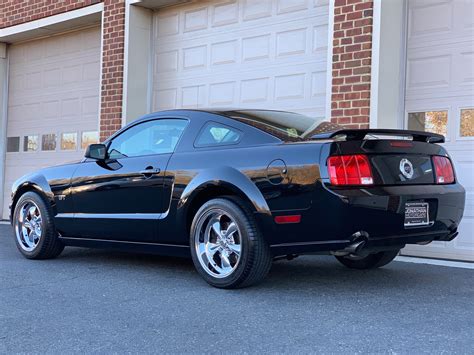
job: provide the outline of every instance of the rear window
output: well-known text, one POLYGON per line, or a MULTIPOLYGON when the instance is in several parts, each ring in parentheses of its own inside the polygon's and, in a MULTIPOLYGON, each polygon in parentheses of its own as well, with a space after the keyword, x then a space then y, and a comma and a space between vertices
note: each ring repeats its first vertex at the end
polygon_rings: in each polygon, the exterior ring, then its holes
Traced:
POLYGON ((315 134, 336 130, 338 126, 333 124, 322 118, 311 117, 296 113, 291 112, 264 110, 239 110, 226 112, 227 115, 237 120, 255 127, 279 138, 285 141, 296 141, 308 139, 315 134))

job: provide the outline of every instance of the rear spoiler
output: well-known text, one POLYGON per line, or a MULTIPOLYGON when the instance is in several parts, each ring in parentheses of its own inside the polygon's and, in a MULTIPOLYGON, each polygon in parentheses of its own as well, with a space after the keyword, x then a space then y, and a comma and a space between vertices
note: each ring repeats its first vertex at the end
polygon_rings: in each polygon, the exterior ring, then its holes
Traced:
POLYGON ((377 135, 400 136, 412 137, 413 141, 417 141, 431 143, 445 143, 445 136, 434 133, 419 131, 406 130, 388 129, 338 129, 338 130, 321 133, 311 136, 312 139, 328 139, 333 138, 339 136, 345 136, 345 140, 362 140, 368 135, 377 135))

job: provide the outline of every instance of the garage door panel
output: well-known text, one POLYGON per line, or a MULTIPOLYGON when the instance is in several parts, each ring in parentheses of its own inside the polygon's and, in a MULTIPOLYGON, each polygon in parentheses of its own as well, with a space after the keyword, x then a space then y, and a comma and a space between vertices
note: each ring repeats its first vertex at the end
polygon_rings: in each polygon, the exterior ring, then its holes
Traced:
MULTIPOLYGON (((262 62, 249 60, 241 65, 230 66, 226 65, 216 65, 204 70, 183 70, 179 73, 173 72, 159 72, 154 75, 155 86, 168 82, 187 82, 197 80, 208 82, 210 75, 215 76, 238 79, 239 77, 246 78, 257 75, 262 72, 269 73, 273 76, 277 73, 287 74, 293 72, 298 72, 303 71, 309 74, 315 72, 326 72, 326 63, 324 60, 296 59, 294 60, 278 60, 270 61, 266 64, 262 62)), ((194 59, 196 63, 198 61, 194 59)))
POLYGON ((81 147, 81 136, 83 132, 98 131, 100 52, 100 28, 90 28, 85 30, 14 45, 9 48, 10 67, 9 78, 7 137, 20 137, 20 152, 6 152, 3 219, 7 217, 11 186, 14 181, 21 176, 37 169, 80 159, 84 153, 81 147), (76 145, 74 150, 61 150, 61 133, 76 133, 76 145), (56 149, 52 151, 41 151, 42 135, 54 134, 56 138, 56 149), (38 150, 30 152, 23 151, 24 136, 36 136, 38 140, 38 150))
POLYGON ((425 246, 409 246, 403 250, 403 254, 474 261, 474 137, 461 137, 461 113, 463 109, 474 108, 474 76, 473 72, 474 54, 474 33, 471 24, 473 16, 472 2, 467 0, 451 1, 419 1, 409 0, 409 33, 407 47, 407 80, 405 103, 407 112, 447 111, 447 128, 446 143, 442 145, 447 149, 455 165, 457 180, 466 188, 466 200, 464 217, 458 229, 460 235, 452 242, 438 242, 425 246))
MULTIPOLYGON (((25 83, 20 84, 16 83, 16 87, 9 91, 9 102, 12 105, 18 105, 24 103, 30 104, 36 102, 43 102, 49 100, 52 96, 61 97, 66 95, 73 96, 87 95, 92 93, 97 96, 99 92, 98 84, 99 76, 94 73, 92 77, 86 71, 84 75, 83 71, 79 66, 74 72, 70 72, 64 75, 60 74, 58 70, 54 71, 49 75, 61 75, 53 77, 55 79, 41 78, 34 81, 27 75, 14 78, 25 83)), ((94 64, 99 67, 99 61, 94 64)))
MULTIPOLYGON (((242 21, 238 24, 234 26, 225 26, 225 30, 221 29, 211 28, 193 33, 180 32, 173 35, 163 34, 156 32, 154 38, 160 40, 159 45, 160 50, 164 48, 169 49, 183 48, 183 44, 208 43, 210 34, 214 42, 221 42, 231 39, 251 37, 258 33, 258 35, 269 34, 276 34, 280 29, 284 29, 290 28, 295 30, 309 28, 308 34, 309 38, 314 40, 313 43, 318 43, 318 39, 321 39, 320 44, 314 47, 322 49, 327 48, 327 19, 328 15, 326 11, 318 13, 316 8, 309 16, 305 11, 306 16, 303 18, 301 13, 282 17, 273 16, 265 20, 260 19, 254 22, 242 21)), ((164 26, 160 15, 156 15, 154 23, 154 28, 164 26)))
POLYGON ((471 216, 465 216, 462 227, 459 233, 464 233, 462 238, 457 238, 454 240, 454 244, 457 249, 465 250, 468 255, 470 255, 472 260, 472 255, 474 255, 474 233, 471 232, 474 230, 474 218, 471 214, 471 216))
POLYGON ((261 65, 276 61, 286 62, 289 55, 304 61, 322 62, 326 61, 327 47, 322 44, 323 40, 327 43, 327 26, 313 28, 298 28, 286 32, 282 31, 276 34, 259 32, 257 36, 254 31, 246 34, 235 34, 241 37, 229 40, 228 34, 220 38, 212 38, 211 43, 206 43, 206 38, 196 41, 192 41, 159 46, 159 50, 155 57, 155 74, 163 74, 167 72, 174 72, 185 69, 189 70, 212 66, 217 67, 223 64, 236 64, 261 65))
POLYGON ((317 91, 321 91, 322 86, 325 88, 325 81, 326 63, 322 62, 292 61, 293 62, 275 63, 271 65, 257 65, 245 67, 237 67, 232 70, 221 68, 207 71, 202 71, 198 73, 185 73, 178 76, 169 75, 155 76, 155 87, 161 88, 169 88, 174 86, 192 83, 200 85, 224 78, 229 81, 236 81, 252 79, 253 78, 283 76, 294 74, 304 74, 312 79, 323 79, 317 91), (320 74, 313 78, 313 73, 320 74), (212 72, 212 78, 209 77, 212 72))
POLYGON ((178 82, 161 82, 160 89, 155 92, 155 101, 159 109, 164 109, 178 107, 184 107, 191 108, 209 106, 228 106, 272 108, 305 110, 319 116, 324 116, 325 94, 325 82, 320 82, 325 76, 325 72, 308 73, 289 70, 281 71, 283 75, 273 76, 264 76, 264 72, 260 78, 250 75, 242 75, 234 81, 214 82, 207 84, 198 85, 185 86, 189 82, 185 80, 178 82))
POLYGON ((312 5, 309 0, 297 9, 293 6, 294 11, 283 11, 277 13, 278 2, 281 8, 291 9, 290 1, 285 0, 281 1, 270 0, 262 1, 249 1, 241 0, 236 2, 220 1, 200 1, 199 3, 183 5, 162 10, 155 17, 154 36, 162 38, 164 43, 179 41, 187 41, 198 36, 205 36, 224 26, 226 33, 243 29, 247 31, 275 25, 275 17, 280 22, 301 21, 301 13, 313 9, 317 10, 311 14, 317 19, 312 24, 327 24, 328 8, 328 1, 315 1, 312 5), (221 11, 215 16, 215 7, 223 9, 228 6, 233 9, 238 5, 239 11, 231 10, 227 14, 221 11))
POLYGON ((451 55, 437 52, 436 55, 428 56, 427 57, 425 52, 423 57, 412 57, 408 59, 408 64, 407 68, 409 81, 407 82, 409 90, 414 89, 416 90, 421 88, 427 90, 431 90, 435 88, 445 89, 449 87, 451 80, 451 67, 452 57, 451 55))
POLYGON ((301 0, 285 1, 278 0, 258 2, 242 1, 209 1, 183 5, 160 11, 154 18, 154 43, 156 50, 154 60, 154 78, 153 106, 157 110, 180 107, 187 108, 221 106, 274 108, 291 109, 320 116, 325 114, 328 6, 326 2, 301 0))
POLYGON ((453 28, 453 10, 452 1, 441 1, 411 0, 411 5, 409 9, 409 29, 408 31, 410 40, 411 38, 421 36, 431 36, 436 33, 437 35, 448 32, 451 32, 453 28))
POLYGON ((444 98, 450 96, 457 97, 458 95, 472 97, 472 87, 474 83, 474 44, 472 40, 468 43, 464 42, 444 47, 437 46, 430 50, 425 48, 414 50, 410 50, 407 62, 407 100, 413 100, 419 97, 428 99, 437 97, 444 98))
POLYGON ((414 0, 410 0, 409 6, 408 37, 408 48, 428 47, 435 45, 448 45, 455 41, 460 41, 469 40, 474 34, 474 3, 470 0, 452 0, 438 1, 424 0, 418 1, 414 0))
POLYGON ((471 197, 474 193, 474 182, 472 178, 474 174, 474 161, 472 158, 468 160, 461 160, 457 156, 456 151, 450 150, 451 157, 454 161, 456 168, 456 176, 460 183, 468 190, 471 197))
POLYGON ((465 47, 470 50, 460 52, 457 59, 457 64, 464 70, 459 73, 459 81, 461 85, 466 86, 470 86, 474 85, 474 42, 471 47, 465 47))
POLYGON ((71 129, 79 129, 85 127, 97 129, 97 124, 99 103, 98 96, 92 96, 88 90, 81 93, 84 97, 77 97, 77 93, 66 95, 64 99, 60 100, 26 103, 22 105, 10 106, 9 113, 8 136, 14 136, 33 133, 41 134, 50 132, 53 126, 55 131, 61 131, 66 128, 71 129))

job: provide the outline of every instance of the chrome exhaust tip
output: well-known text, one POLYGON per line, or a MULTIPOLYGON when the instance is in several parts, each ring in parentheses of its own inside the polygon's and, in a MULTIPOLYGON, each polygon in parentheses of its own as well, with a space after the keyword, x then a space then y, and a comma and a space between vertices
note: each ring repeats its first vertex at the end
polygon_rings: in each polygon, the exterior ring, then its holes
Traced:
POLYGON ((343 256, 352 254, 353 255, 357 255, 361 253, 361 251, 364 247, 368 241, 369 235, 367 232, 363 231, 358 231, 351 236, 351 240, 352 240, 351 244, 347 246, 343 249, 338 251, 332 252, 333 255, 339 256, 343 256))

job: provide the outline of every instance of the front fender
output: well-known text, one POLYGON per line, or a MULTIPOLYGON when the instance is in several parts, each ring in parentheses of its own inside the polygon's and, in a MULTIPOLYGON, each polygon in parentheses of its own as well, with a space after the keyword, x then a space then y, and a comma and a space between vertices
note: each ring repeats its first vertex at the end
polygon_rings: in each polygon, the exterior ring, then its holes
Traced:
POLYGON ((12 188, 10 207, 10 218, 11 220, 13 215, 13 211, 16 202, 24 191, 31 190, 35 190, 44 195, 48 200, 52 204, 54 204, 54 195, 46 179, 42 174, 38 173, 33 173, 24 176, 20 178, 13 183, 12 188))

